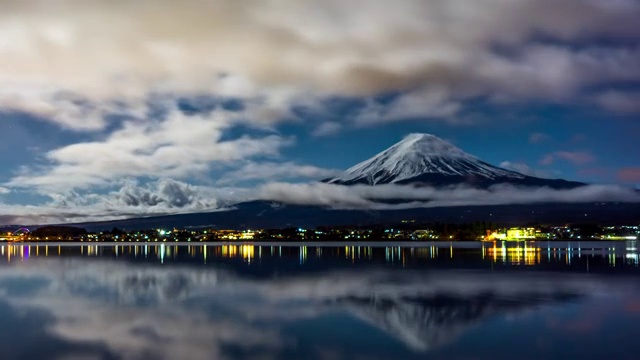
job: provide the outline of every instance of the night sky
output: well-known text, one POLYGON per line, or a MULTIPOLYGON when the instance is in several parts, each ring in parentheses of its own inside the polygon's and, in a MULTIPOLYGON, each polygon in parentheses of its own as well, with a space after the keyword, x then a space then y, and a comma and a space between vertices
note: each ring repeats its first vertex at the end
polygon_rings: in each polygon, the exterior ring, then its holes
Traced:
MULTIPOLYGON (((490 163, 530 175, 628 187, 640 186, 640 0, 321 0, 160 0, 122 1, 92 0, 0 0, 0 222, 59 222, 210 210, 240 201, 261 198, 277 200, 279 193, 304 192, 315 183, 370 157, 413 133, 431 133, 490 163)), ((320 204, 322 195, 337 189, 325 189, 305 198, 320 204)))

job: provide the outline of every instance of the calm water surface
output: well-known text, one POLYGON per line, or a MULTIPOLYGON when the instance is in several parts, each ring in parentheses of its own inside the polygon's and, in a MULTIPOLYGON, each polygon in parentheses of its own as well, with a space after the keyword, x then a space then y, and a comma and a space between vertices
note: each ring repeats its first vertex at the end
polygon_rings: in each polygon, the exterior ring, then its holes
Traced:
POLYGON ((131 245, 0 245, 0 359, 444 359, 640 359, 640 273, 636 241, 623 242, 571 243, 378 243, 323 246, 303 246, 287 244, 216 245, 156 243, 131 245))

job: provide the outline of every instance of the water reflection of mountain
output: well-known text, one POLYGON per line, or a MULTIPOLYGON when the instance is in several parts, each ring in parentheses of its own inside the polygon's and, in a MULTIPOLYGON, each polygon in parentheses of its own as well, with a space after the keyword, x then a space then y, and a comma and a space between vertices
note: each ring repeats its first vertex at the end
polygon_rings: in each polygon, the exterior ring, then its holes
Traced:
POLYGON ((373 297, 348 297, 336 300, 335 303, 346 308, 355 315, 401 341, 414 350, 425 351, 451 341, 470 328, 484 320, 493 316, 518 313, 533 309, 544 304, 559 303, 581 299, 582 295, 569 292, 560 292, 555 294, 540 296, 534 293, 525 293, 507 298, 503 298, 490 294, 479 294, 462 297, 440 294, 428 297, 381 298, 373 297))
MULTIPOLYGON (((0 295, 15 304, 44 307, 56 318, 76 318, 78 324, 84 324, 79 334, 93 333, 102 335, 105 331, 91 326, 102 326, 100 322, 83 321, 92 313, 86 309, 100 308, 101 319, 118 319, 123 308, 135 311, 137 317, 146 319, 148 328, 165 329, 154 314, 168 312, 177 319, 203 318, 201 334, 216 333, 206 327, 221 323, 236 329, 252 328, 256 322, 273 327, 273 332, 279 331, 279 325, 341 312, 361 320, 402 342, 415 351, 426 351, 440 346, 493 317, 521 314, 542 306, 563 304, 572 301, 581 301, 592 296, 627 291, 637 291, 639 286, 635 278, 536 272, 506 272, 446 270, 417 271, 382 268, 351 268, 283 276, 259 277, 249 276, 233 267, 212 264, 198 267, 182 265, 164 266, 102 259, 50 258, 30 261, 27 266, 7 266, 0 275, 0 295), (28 299, 24 297, 24 285, 34 283, 28 299)), ((124 333, 136 330, 126 328, 127 324, 117 323, 124 333)))
POLYGON ((108 272, 95 268, 90 279, 81 283, 92 284, 90 288, 76 286, 80 282, 75 276, 86 278, 86 271, 70 271, 65 276, 67 287, 72 289, 75 296, 95 296, 94 286, 104 288, 110 299, 118 303, 139 306, 162 305, 179 306, 185 303, 193 303, 193 299, 206 299, 233 309, 232 313, 241 314, 251 311, 253 316, 269 321, 297 320, 335 311, 345 312, 384 332, 416 351, 426 351, 443 345, 490 318, 524 313, 546 305, 558 305, 634 285, 624 281, 612 282, 605 278, 572 274, 522 273, 507 273, 480 271, 399 271, 392 269, 343 269, 318 273, 266 278, 255 278, 229 268, 209 268, 204 271, 188 267, 170 267, 161 269, 146 266, 134 267, 108 272), (263 311, 255 313, 257 306, 263 311))

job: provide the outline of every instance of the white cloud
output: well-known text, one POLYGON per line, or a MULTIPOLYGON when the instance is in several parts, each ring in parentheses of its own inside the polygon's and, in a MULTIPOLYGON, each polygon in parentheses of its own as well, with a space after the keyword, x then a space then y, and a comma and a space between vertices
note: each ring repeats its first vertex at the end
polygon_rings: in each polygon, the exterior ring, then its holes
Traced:
POLYGON ((427 85, 439 90, 419 91, 400 101, 408 105, 383 114, 382 118, 425 116, 450 116, 458 110, 460 100, 478 96, 500 99, 524 98, 566 99, 585 87, 608 81, 632 81, 640 79, 640 51, 632 46, 596 47, 574 50, 557 45, 531 45, 531 39, 540 34, 564 42, 610 37, 634 42, 638 40, 637 21, 640 4, 632 0, 601 2, 590 0, 491 0, 481 3, 471 0, 405 0, 391 5, 387 0, 323 1, 307 0, 181 1, 179 6, 172 0, 131 2, 92 0, 34 0, 26 2, 3 0, 0 5, 0 107, 31 112, 77 130, 94 130, 106 127, 103 116, 112 100, 123 100, 138 104, 151 93, 203 93, 222 96, 232 94, 262 100, 251 121, 259 122, 288 115, 287 105, 302 96, 345 95, 366 96, 388 91, 420 89, 427 85), (80 94, 93 104, 91 111, 58 99, 60 93, 80 94), (493 50, 504 47, 506 55, 493 50))
POLYGON ((241 202, 255 200, 265 200, 297 205, 312 205, 335 209, 383 210, 460 206, 502 205, 521 204, 607 202, 640 203, 640 196, 634 189, 612 185, 592 185, 566 190, 556 190, 548 188, 532 188, 497 185, 484 190, 462 186, 454 186, 446 188, 416 187, 408 185, 346 186, 322 183, 296 183, 274 182, 253 188, 197 186, 169 179, 162 179, 141 185, 133 181, 123 182, 117 190, 102 194, 75 192, 49 194, 53 201, 36 206, 30 205, 0 205, 0 217, 10 223, 35 224, 101 221, 146 216, 228 210, 228 206, 241 202))
POLYGON ((300 205, 317 205, 340 209, 398 209, 430 207, 521 204, 560 203, 610 202, 640 202, 640 195, 632 189, 613 185, 592 185, 566 190, 556 190, 548 188, 536 188, 516 187, 509 185, 497 185, 484 190, 462 186, 456 186, 443 189, 439 188, 406 186, 402 185, 357 186, 345 186, 321 183, 305 184, 271 183, 260 188, 259 198, 300 205), (394 204, 379 203, 385 200, 404 200, 405 202, 394 204))
POLYGON ((5 186, 34 188, 40 191, 59 191, 107 185, 124 177, 162 177, 185 178, 190 176, 206 174, 213 163, 225 163, 257 156, 266 157, 276 157, 281 147, 291 143, 292 139, 274 135, 259 137, 244 136, 231 140, 222 140, 223 132, 233 123, 230 117, 236 115, 218 111, 205 115, 187 115, 174 110, 163 120, 155 121, 149 120, 125 122, 122 128, 115 131, 102 140, 74 144, 50 151, 45 157, 50 163, 41 170, 28 169, 8 182, 5 186))
POLYGON ((3 187, 0 186, 0 195, 7 194, 11 192, 11 190, 7 188, 3 187))
POLYGON ((93 221, 104 221, 134 217, 155 216, 187 213, 217 211, 239 202, 255 199, 255 191, 251 189, 224 187, 213 187, 191 184, 167 178, 157 180, 142 184, 132 179, 115 182, 115 189, 102 193, 98 193, 90 191, 81 191, 53 192, 46 194, 51 200, 48 202, 36 205, 20 205, 0 204, 0 218, 8 219, 9 223, 32 224, 70 223, 93 221))
POLYGON ((258 197, 265 200, 271 200, 298 205, 317 205, 330 207, 345 208, 370 208, 374 206, 373 202, 365 198, 352 187, 325 184, 323 183, 301 184, 281 183, 270 183, 261 187, 258 197))
POLYGON ((105 116, 112 112, 116 113, 116 109, 111 108, 105 104, 96 105, 83 103, 68 97, 55 95, 36 97, 18 93, 8 94, 0 93, 0 108, 12 110, 25 111, 45 121, 53 121, 62 127, 80 131, 94 131, 102 129, 106 126, 105 116))
MULTIPOLYGON (((114 209, 129 209, 129 211, 138 211, 145 214, 162 213, 171 213, 175 211, 183 212, 188 211, 207 211, 228 205, 231 200, 238 201, 242 199, 236 192, 238 198, 234 198, 233 189, 223 188, 215 188, 194 185, 170 179, 165 178, 144 185, 140 185, 133 181, 127 181, 117 190, 96 198, 105 204, 110 203, 114 209)), ((77 199, 83 196, 73 196, 77 199)))
POLYGON ((356 116, 354 120, 358 125, 374 125, 378 123, 391 122, 412 119, 430 118, 433 119, 445 119, 451 121, 456 121, 455 116, 459 113, 462 108, 462 104, 458 101, 453 99, 454 95, 449 91, 444 89, 425 88, 417 91, 412 91, 401 95, 389 104, 381 104, 369 99, 366 105, 356 116))

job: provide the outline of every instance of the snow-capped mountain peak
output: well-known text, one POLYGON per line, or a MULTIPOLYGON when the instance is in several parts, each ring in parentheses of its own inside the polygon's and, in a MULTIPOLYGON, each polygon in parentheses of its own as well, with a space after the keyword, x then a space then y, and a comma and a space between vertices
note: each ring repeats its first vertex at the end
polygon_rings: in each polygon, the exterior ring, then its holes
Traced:
POLYGON ((393 151, 396 156, 408 155, 419 156, 471 156, 452 144, 441 139, 434 135, 421 133, 414 133, 406 136, 404 139, 397 143, 387 150, 385 152, 393 151))
POLYGON ((509 178, 518 179, 525 178, 522 174, 497 167, 484 162, 448 142, 430 134, 410 134, 401 141, 373 157, 352 167, 336 178, 328 179, 327 182, 332 183, 347 184, 364 183, 372 185, 392 183, 401 183, 429 175, 448 178, 466 178, 470 177, 488 179, 509 178))

